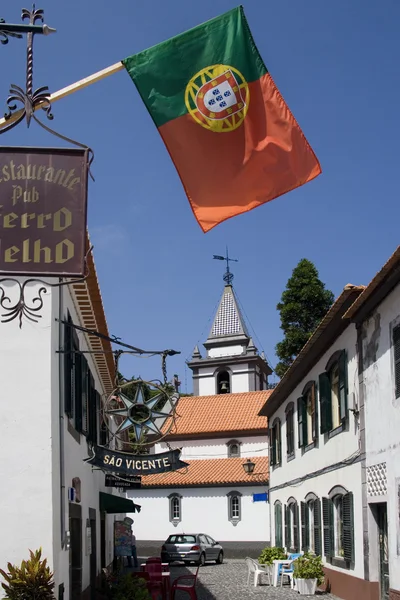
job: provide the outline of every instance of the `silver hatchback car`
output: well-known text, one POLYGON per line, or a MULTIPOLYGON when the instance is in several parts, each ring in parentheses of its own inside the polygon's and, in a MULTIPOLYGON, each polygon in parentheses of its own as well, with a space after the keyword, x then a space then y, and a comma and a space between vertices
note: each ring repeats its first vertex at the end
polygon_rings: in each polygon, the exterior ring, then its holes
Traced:
POLYGON ((223 549, 221 545, 208 535, 204 534, 171 534, 163 545, 161 551, 161 557, 163 562, 167 562, 182 561, 186 563, 194 562, 199 565, 203 566, 208 561, 214 561, 218 564, 222 564, 224 556, 223 549))

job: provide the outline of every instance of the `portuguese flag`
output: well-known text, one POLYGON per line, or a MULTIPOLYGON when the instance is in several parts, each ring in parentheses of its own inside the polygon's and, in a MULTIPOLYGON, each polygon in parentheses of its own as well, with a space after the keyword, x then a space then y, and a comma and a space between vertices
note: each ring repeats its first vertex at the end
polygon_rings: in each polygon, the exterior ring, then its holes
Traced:
POLYGON ((166 146, 180 177, 196 218, 204 232, 231 217, 252 209, 312 180, 322 172, 319 162, 271 77, 255 45, 241 6, 188 31, 122 61, 139 92, 166 146))

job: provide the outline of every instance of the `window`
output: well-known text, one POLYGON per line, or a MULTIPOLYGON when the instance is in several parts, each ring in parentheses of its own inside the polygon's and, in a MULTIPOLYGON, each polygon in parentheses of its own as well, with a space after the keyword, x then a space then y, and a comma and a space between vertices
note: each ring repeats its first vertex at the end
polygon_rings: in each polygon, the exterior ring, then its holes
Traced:
POLYGON ((285 508, 285 546, 287 551, 294 552, 299 552, 299 546, 298 523, 299 522, 298 507, 296 500, 292 498, 293 499, 289 499, 288 504, 285 508))
POLYGON ((354 561, 354 527, 353 504, 353 494, 337 486, 331 493, 330 498, 323 498, 323 517, 324 539, 324 554, 332 559, 340 566, 347 566, 354 561), (340 561, 345 561, 346 565, 342 565, 340 561))
POLYGON ((305 502, 301 502, 301 519, 302 539, 302 543, 301 547, 303 551, 307 551, 321 556, 322 541, 321 538, 321 508, 320 501, 312 492, 306 496, 305 502))
POLYGON ((270 461, 271 465, 277 466, 281 464, 281 424, 280 419, 275 419, 275 420, 270 430, 270 461))
POLYGON ((393 329, 393 340, 394 362, 395 389, 395 397, 398 398, 400 397, 400 325, 393 329))
POLYGON ((318 421, 316 397, 316 387, 314 381, 309 381, 303 389, 303 394, 297 401, 298 431, 298 439, 299 447, 304 447, 316 442, 318 435, 318 421))
POLYGON ((277 501, 274 506, 275 524, 275 547, 283 547, 282 532, 282 506, 281 502, 277 501))
POLYGON ((231 393, 230 392, 230 376, 228 371, 225 370, 223 371, 218 372, 217 377, 217 394, 231 393))
POLYGON ((320 412, 321 416, 321 425, 320 429, 321 433, 325 433, 335 429, 345 422, 347 414, 347 360, 345 351, 338 351, 332 356, 327 365, 326 372, 319 375, 320 412))
POLYGON ((236 491, 232 491, 227 494, 228 504, 228 519, 233 525, 237 525, 237 524, 241 519, 241 494, 236 491))
POLYGON ((286 408, 286 448, 287 456, 289 457, 294 455, 294 405, 291 401, 286 408))
POLYGON ((182 496, 176 493, 175 493, 168 496, 169 502, 170 522, 175 526, 182 520, 182 516, 181 505, 182 496))
POLYGON ((241 443, 236 440, 232 440, 227 443, 228 451, 228 457, 240 457, 240 444, 241 443))

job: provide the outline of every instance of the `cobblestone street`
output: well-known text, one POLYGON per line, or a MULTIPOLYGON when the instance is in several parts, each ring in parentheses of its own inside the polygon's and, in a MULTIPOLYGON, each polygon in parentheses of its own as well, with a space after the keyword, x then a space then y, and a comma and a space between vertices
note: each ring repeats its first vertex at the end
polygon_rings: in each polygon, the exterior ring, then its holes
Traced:
MULTIPOLYGON (((200 568, 197 589, 198 600, 241 600, 245 599, 284 600, 295 600, 300 599, 298 593, 291 590, 288 585, 276 588, 269 586, 266 578, 262 580, 261 585, 255 587, 251 584, 247 587, 247 567, 244 560, 236 559, 227 559, 222 565, 208 564, 204 567, 200 568)), ((180 575, 190 572, 195 573, 195 566, 186 567, 177 563, 171 566, 171 581, 180 575)), ((301 596, 301 598, 319 598, 323 600, 339 600, 331 594, 320 593, 315 596, 301 596)), ((175 595, 175 600, 189 600, 189 595, 180 591, 175 595)))

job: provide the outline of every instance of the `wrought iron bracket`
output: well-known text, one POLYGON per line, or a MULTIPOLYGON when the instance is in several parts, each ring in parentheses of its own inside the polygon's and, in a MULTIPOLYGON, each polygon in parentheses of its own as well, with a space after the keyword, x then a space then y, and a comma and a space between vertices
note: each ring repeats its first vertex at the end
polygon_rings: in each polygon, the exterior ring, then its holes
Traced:
POLYGON ((44 301, 44 296, 47 292, 49 288, 54 288, 85 281, 90 274, 87 262, 87 257, 93 248, 91 247, 85 257, 85 273, 82 277, 74 279, 52 283, 36 278, 29 278, 24 281, 8 276, 2 277, 0 272, 0 309, 4 311, 0 316, 0 323, 9 323, 15 319, 19 319, 19 328, 22 328, 23 318, 37 323, 42 316, 40 312, 43 307, 44 301), (7 294, 4 284, 8 282, 17 285, 17 298, 14 302, 7 294), (37 291, 35 296, 31 299, 27 301, 26 294, 27 286, 33 283, 43 284, 37 291))

